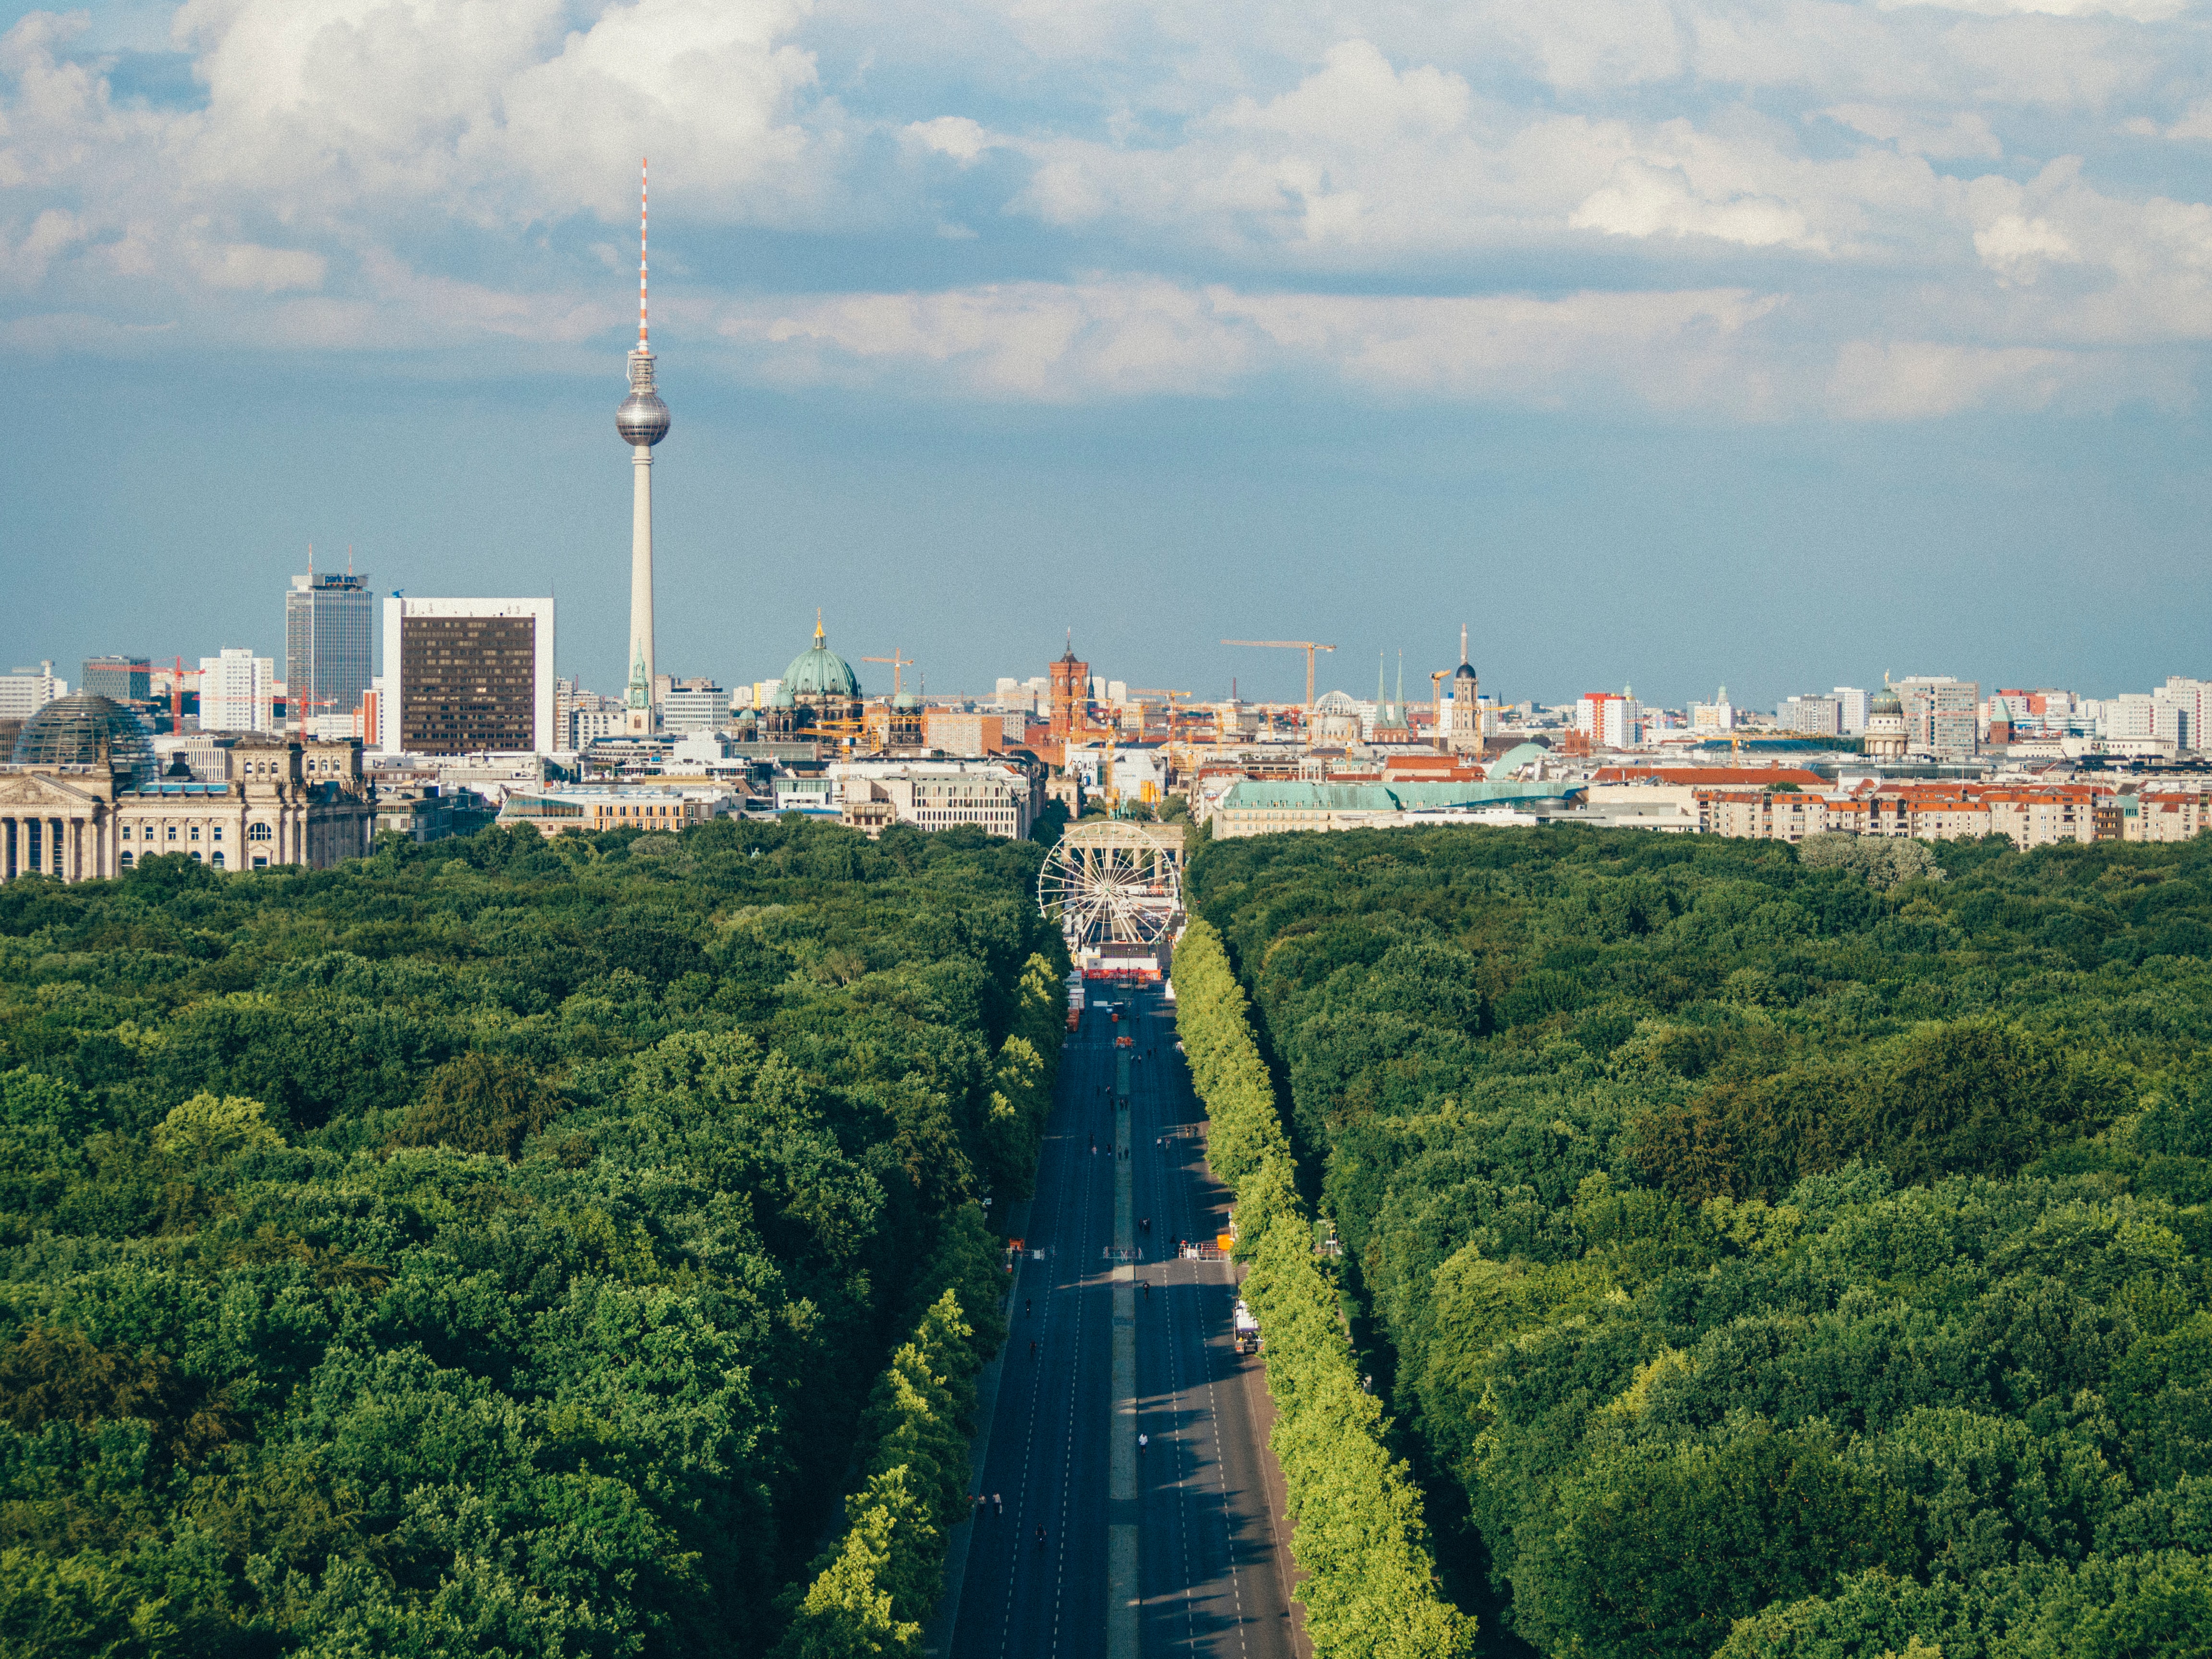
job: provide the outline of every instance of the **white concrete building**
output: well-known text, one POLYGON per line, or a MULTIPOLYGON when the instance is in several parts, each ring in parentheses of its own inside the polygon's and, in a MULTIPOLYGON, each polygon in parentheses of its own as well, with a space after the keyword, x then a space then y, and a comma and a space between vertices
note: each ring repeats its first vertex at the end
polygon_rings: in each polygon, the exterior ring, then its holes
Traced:
POLYGON ((1596 746, 1613 749, 1629 749, 1641 746, 1641 706, 1626 689, 1622 694, 1589 693, 1579 700, 1576 710, 1576 727, 1596 746))
POLYGON ((1735 729, 1735 712, 1723 685, 1719 687, 1715 699, 1710 703, 1693 703, 1690 709, 1692 732, 1704 733, 1726 733, 1735 729))
POLYGON ((840 806, 841 821, 875 836, 892 823, 908 823, 928 831, 974 823, 991 834, 1013 839, 1027 838, 1033 823, 1030 782, 1027 775, 1015 768, 988 761, 839 762, 827 769, 840 806))
POLYGON ((729 721, 729 696, 717 684, 709 679, 676 682, 666 693, 661 702, 660 720, 663 730, 686 732, 714 730, 729 721))
POLYGON ((623 829, 674 831, 742 811, 743 797, 727 787, 710 784, 579 786, 515 792, 502 804, 497 821, 501 827, 529 827, 548 838, 567 833, 599 833, 623 829))
POLYGON ((217 657, 200 659, 198 720, 203 732, 268 732, 274 729, 273 708, 275 681, 273 658, 257 657, 250 648, 224 647, 217 657))
POLYGON ((42 661, 37 668, 19 667, 0 677, 0 718, 27 719, 46 705, 69 695, 67 683, 53 675, 52 660, 42 661))

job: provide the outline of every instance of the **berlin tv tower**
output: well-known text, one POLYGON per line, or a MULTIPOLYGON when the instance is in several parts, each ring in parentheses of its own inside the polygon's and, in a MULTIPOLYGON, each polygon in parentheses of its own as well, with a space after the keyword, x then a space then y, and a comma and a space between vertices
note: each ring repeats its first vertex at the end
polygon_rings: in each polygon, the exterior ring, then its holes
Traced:
POLYGON ((641 204, 640 317, 637 345, 627 357, 630 392, 616 412, 618 434, 633 448, 634 496, 629 684, 626 696, 625 732, 630 735, 649 735, 655 726, 653 702, 654 665, 651 483, 653 447, 666 435, 672 422, 668 407, 654 389, 654 361, 647 339, 646 165, 641 161, 641 204))

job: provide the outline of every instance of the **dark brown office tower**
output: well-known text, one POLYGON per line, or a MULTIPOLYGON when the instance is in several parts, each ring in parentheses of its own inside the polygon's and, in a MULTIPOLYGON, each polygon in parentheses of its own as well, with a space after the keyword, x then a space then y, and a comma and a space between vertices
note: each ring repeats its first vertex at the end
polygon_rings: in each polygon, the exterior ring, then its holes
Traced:
POLYGON ((528 751, 537 747, 538 617, 529 615, 503 616, 406 616, 401 624, 399 729, 401 749, 412 754, 453 755, 486 750, 528 751))

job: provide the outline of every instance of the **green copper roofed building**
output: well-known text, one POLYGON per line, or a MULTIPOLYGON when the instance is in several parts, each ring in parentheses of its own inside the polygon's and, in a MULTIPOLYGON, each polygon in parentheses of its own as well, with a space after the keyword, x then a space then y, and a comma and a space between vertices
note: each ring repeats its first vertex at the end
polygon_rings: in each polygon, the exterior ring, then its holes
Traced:
POLYGON ((1243 781, 1225 790, 1209 812, 1212 834, 1218 840, 1288 831, 1390 828, 1435 823, 1536 823, 1567 808, 1585 786, 1575 781, 1409 781, 1384 784, 1362 784, 1243 781))

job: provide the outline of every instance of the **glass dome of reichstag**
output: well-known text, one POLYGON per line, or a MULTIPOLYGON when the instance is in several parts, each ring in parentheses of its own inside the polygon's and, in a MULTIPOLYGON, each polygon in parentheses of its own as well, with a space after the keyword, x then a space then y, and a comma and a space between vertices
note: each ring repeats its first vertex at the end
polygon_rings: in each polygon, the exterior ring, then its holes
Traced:
POLYGON ((128 787, 153 782, 158 770, 150 728, 137 712, 97 694, 80 694, 49 702, 23 724, 11 757, 15 764, 104 766, 128 787))

